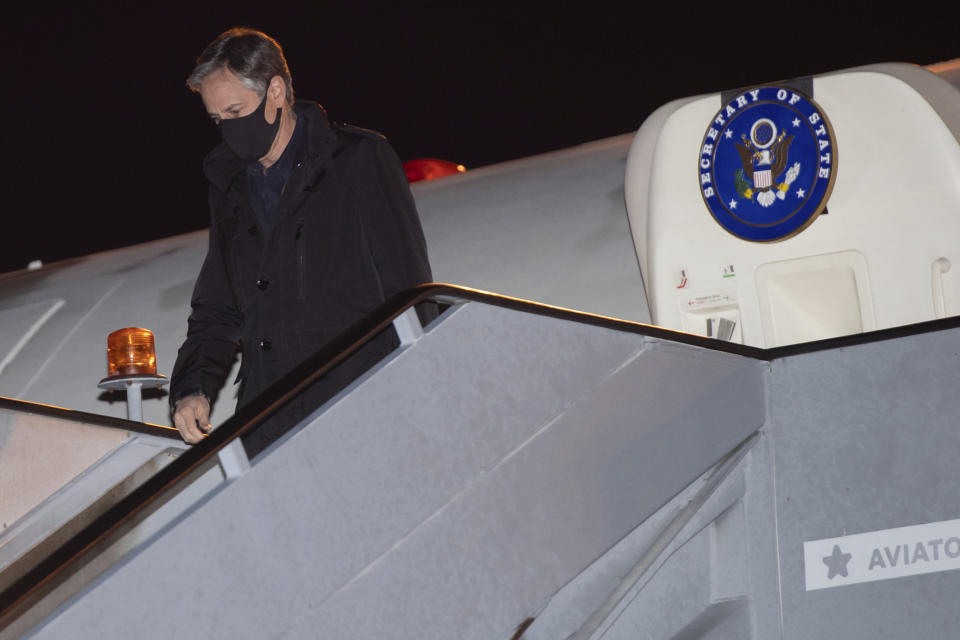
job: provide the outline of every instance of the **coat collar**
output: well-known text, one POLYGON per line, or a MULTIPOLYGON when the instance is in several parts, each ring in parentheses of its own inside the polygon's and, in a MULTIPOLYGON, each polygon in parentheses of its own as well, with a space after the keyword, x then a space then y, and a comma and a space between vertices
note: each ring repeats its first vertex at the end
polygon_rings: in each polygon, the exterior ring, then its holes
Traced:
MULTIPOLYGON (((297 100, 293 106, 299 120, 307 125, 307 136, 306 153, 312 174, 323 167, 333 155, 337 142, 337 137, 328 119, 326 111, 322 106, 307 100, 297 100)), ((204 173, 211 184, 222 191, 226 191, 233 180, 245 171, 247 163, 235 155, 222 141, 206 156, 203 166, 204 173)))

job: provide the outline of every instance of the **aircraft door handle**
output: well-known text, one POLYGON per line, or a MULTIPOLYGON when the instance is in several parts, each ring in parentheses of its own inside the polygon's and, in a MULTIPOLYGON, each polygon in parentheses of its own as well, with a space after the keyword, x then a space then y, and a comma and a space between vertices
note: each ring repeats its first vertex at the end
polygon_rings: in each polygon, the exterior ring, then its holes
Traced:
POLYGON ((950 261, 945 257, 941 257, 933 261, 931 266, 932 286, 932 291, 934 310, 934 318, 942 318, 946 317, 942 274, 949 272, 951 265, 950 261))

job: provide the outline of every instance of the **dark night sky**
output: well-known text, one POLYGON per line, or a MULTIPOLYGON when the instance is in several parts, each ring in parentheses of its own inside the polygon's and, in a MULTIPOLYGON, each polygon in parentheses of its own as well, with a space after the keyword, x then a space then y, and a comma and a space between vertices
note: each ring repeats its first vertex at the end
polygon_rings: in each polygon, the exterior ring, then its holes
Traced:
POLYGON ((238 24, 265 30, 284 46, 298 96, 323 102, 333 119, 376 129, 388 136, 401 158, 440 157, 476 167, 635 130, 653 109, 674 98, 884 61, 929 63, 960 56, 954 20, 926 13, 878 13, 873 3, 832 12, 819 3, 703 4, 668 2, 625 11, 607 3, 582 3, 569 10, 546 9, 547 3, 486 3, 470 9, 435 3, 367 2, 196 2, 180 10, 177 4, 119 2, 21 3, 33 8, 3 15, 3 173, 6 229, 0 247, 0 272, 24 267, 31 258, 52 261, 206 227, 206 196, 200 161, 219 135, 183 82, 200 50, 221 31, 238 24))

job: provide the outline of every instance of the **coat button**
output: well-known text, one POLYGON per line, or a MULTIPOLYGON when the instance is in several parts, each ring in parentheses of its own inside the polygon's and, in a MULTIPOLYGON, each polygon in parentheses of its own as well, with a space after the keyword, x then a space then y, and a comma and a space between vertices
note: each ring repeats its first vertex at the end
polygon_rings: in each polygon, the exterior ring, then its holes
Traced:
POLYGON ((253 224, 248 228, 248 234, 252 236, 256 236, 258 233, 257 225, 253 224))
POLYGON ((272 347, 272 343, 270 339, 263 338, 265 339, 260 340, 259 345, 260 349, 264 351, 269 351, 272 347))
POLYGON ((238 214, 240 213, 240 209, 239 205, 234 205, 233 208, 233 212, 234 214, 238 214))
POLYGON ((265 279, 258 279, 256 283, 256 286, 261 290, 265 290, 268 288, 269 284, 269 280, 265 279))

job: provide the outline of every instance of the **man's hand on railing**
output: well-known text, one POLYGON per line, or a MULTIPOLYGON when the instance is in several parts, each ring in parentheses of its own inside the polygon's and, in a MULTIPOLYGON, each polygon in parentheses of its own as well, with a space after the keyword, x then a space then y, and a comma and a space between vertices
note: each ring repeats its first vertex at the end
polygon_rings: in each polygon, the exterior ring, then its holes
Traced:
POLYGON ((177 403, 174 414, 174 424, 179 431, 185 442, 192 444, 199 442, 212 427, 209 423, 210 403, 204 395, 191 395, 180 399, 177 403))

